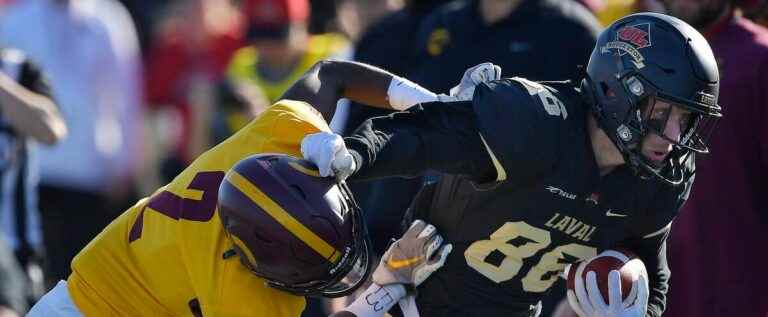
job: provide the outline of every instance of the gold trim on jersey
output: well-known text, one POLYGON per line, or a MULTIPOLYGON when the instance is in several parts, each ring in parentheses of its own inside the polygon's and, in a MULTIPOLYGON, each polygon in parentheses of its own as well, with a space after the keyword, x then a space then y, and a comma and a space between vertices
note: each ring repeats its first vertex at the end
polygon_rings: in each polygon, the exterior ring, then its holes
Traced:
POLYGON ((336 263, 342 254, 332 246, 306 227, 289 213, 240 174, 233 170, 228 173, 226 180, 264 210, 286 229, 318 253, 333 263, 336 263))
POLYGON ((482 142, 486 149, 488 153, 497 172, 497 176, 496 181, 498 182, 506 180, 507 176, 506 172, 503 166, 499 161, 484 138, 482 134, 479 134, 482 142))

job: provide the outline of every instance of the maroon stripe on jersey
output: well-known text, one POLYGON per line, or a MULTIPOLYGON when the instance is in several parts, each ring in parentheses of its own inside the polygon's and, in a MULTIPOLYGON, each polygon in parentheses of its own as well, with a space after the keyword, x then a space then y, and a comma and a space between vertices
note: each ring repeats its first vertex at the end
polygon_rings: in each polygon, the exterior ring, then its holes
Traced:
POLYGON ((130 231, 129 236, 129 242, 132 242, 141 237, 142 232, 143 228, 143 218, 144 212, 146 208, 142 208, 130 231))
POLYGON ((209 221, 215 213, 219 187, 225 175, 223 171, 209 171, 197 173, 187 188, 195 190, 199 190, 203 192, 201 199, 199 200, 180 197, 173 193, 168 191, 163 191, 153 196, 141 212, 131 229, 129 236, 129 243, 141 237, 143 226, 143 216, 147 207, 156 211, 175 220, 183 219, 192 221, 203 222, 209 221))

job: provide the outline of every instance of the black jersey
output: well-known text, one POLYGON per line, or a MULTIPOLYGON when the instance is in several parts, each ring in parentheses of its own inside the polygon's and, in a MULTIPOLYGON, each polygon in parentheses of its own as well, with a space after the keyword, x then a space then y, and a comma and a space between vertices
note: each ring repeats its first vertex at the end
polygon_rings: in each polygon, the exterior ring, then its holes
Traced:
POLYGON ((650 314, 659 315, 663 309, 668 271, 666 267, 664 243, 671 222, 688 193, 692 179, 680 186, 672 186, 653 179, 642 179, 627 167, 622 165, 601 178, 587 131, 586 109, 572 84, 567 82, 543 84, 516 78, 497 81, 478 86, 472 103, 422 105, 406 114, 367 121, 346 143, 361 164, 359 178, 385 174, 410 175, 419 170, 431 168, 457 175, 440 181, 426 203, 418 202, 417 216, 437 226, 439 232, 455 247, 444 267, 423 283, 417 301, 424 316, 525 316, 533 313, 533 308, 559 277, 566 264, 592 257, 607 248, 625 246, 638 253, 648 267, 651 285, 650 314))

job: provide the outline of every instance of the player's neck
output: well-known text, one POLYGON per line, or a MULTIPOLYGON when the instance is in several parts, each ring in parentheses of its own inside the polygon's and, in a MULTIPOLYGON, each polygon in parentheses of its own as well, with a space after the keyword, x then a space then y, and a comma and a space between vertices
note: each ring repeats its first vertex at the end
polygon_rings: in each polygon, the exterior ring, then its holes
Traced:
POLYGON ((604 130, 598 127, 596 119, 591 115, 589 115, 587 125, 592 148, 597 166, 601 176, 608 174, 614 169, 619 166, 625 164, 624 159, 620 152, 607 135, 604 130))

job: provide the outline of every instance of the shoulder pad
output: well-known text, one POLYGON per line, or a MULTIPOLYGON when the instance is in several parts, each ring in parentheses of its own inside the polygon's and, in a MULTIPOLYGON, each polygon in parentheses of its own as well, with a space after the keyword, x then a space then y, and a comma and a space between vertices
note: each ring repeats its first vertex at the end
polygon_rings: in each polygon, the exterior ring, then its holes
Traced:
POLYGON ((539 172, 548 168, 557 158, 560 130, 568 113, 562 104, 549 89, 540 84, 518 78, 513 78, 489 82, 477 86, 473 100, 473 109, 477 116, 478 126, 489 150, 499 160, 509 176, 524 182, 528 176, 534 176, 539 172))

